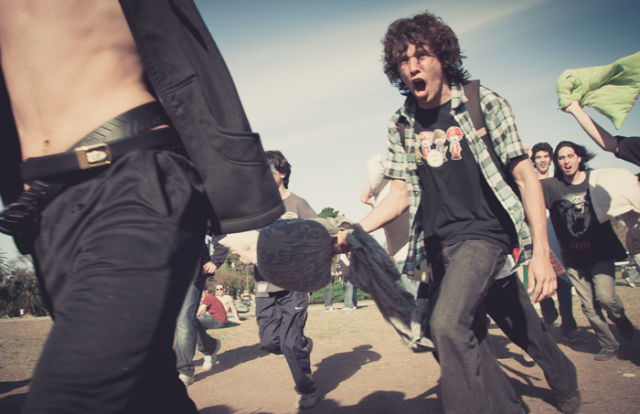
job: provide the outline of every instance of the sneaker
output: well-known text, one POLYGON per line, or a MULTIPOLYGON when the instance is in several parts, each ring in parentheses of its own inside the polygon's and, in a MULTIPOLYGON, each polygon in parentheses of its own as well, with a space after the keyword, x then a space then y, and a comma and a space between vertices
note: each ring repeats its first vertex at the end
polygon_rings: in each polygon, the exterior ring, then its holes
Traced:
POLYGON ((329 306, 324 308, 326 309, 324 310, 329 311, 333 311, 338 310, 333 306, 329 306))
POLYGON ((194 381, 194 377, 183 374, 179 374, 179 378, 184 384, 187 387, 193 383, 194 381))
POLYGON ((355 310, 358 308, 354 306, 346 307, 346 306, 342 308, 345 310, 349 310, 347 311, 355 310))
POLYGON ((625 340, 629 341, 633 338, 634 334, 634 329, 633 325, 627 317, 624 314, 619 318, 613 321, 619 334, 625 340))
POLYGON ((577 390, 568 397, 558 401, 557 406, 560 411, 564 414, 573 414, 578 413, 579 409, 581 405, 581 393, 577 390))
POLYGON ((636 286, 634 282, 635 281, 632 281, 630 277, 625 277, 625 279, 627 283, 630 287, 635 288, 636 286))
POLYGON ((594 360, 599 361, 607 361, 611 359, 617 355, 617 350, 608 350, 602 349, 594 356, 594 360))
POLYGON ((298 401, 298 407, 304 409, 313 407, 317 402, 318 401, 318 397, 314 391, 313 393, 303 394, 300 395, 298 401))
POLYGON ((204 361, 202 366, 202 370, 204 371, 208 371, 212 369, 218 353, 221 347, 221 342, 219 339, 213 338, 216 342, 213 349, 209 354, 205 354, 204 357, 204 361))

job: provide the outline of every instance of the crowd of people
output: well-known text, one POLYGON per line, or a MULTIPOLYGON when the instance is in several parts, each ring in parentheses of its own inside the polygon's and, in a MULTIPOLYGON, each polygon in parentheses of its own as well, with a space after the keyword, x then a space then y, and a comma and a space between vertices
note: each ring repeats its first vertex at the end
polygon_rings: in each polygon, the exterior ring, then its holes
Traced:
MULTIPOLYGON (((229 252, 219 243, 223 235, 267 227, 278 220, 315 220, 318 216, 304 199, 288 190, 292 166, 280 151, 265 151, 251 129, 223 59, 191 0, 125 0, 78 6, 76 1, 57 2, 55 9, 44 4, 14 2, 0 13, 2 64, 0 86, 3 144, 1 189, 6 208, 0 215, 0 230, 13 236, 21 252, 31 254, 54 323, 37 365, 24 408, 24 413, 79 412, 85 413, 198 412, 185 387, 193 382, 196 345, 204 357, 203 369, 211 369, 222 343, 208 332, 242 322, 232 299, 218 283, 212 292, 204 291, 205 280, 215 274, 229 252)), ((439 398, 445 413, 524 413, 528 411, 495 357, 487 330, 487 315, 542 368, 558 409, 564 413, 578 413, 582 402, 576 369, 550 334, 549 327, 560 315, 563 337, 577 341, 570 293, 574 289, 600 346, 595 361, 613 359, 622 344, 636 334, 615 289, 615 261, 640 258, 638 178, 624 169, 587 169, 591 155, 581 144, 563 140, 554 149, 541 142, 529 149, 518 132, 509 103, 496 92, 473 80, 463 66, 457 35, 438 17, 428 12, 393 21, 384 37, 383 71, 406 100, 389 121, 387 157, 360 197, 373 208, 356 226, 368 233, 384 227, 403 285, 428 321, 426 332, 440 367, 439 398), (624 229, 622 237, 613 230, 612 221, 624 229), (558 291, 559 311, 551 297, 558 291), (540 303, 541 319, 532 303, 540 303), (603 309, 616 328, 609 327, 603 309)), ((308 315, 309 291, 287 290, 265 277, 267 268, 259 261, 255 267, 255 312, 261 350, 284 356, 293 378, 299 408, 312 407, 320 400, 309 363, 314 341, 303 333, 308 315)), ((580 97, 558 90, 570 99, 561 108, 573 117, 597 145, 622 159, 640 166, 640 138, 611 136, 584 112, 580 97)), ((345 278, 345 309, 357 309, 357 288, 349 278, 349 233, 342 228, 331 239, 345 278)))

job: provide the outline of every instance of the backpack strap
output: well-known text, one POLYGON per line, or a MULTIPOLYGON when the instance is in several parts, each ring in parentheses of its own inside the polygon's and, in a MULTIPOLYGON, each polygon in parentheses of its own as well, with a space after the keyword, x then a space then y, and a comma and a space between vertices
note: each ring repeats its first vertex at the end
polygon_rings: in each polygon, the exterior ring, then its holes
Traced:
POLYGON ((400 136, 401 142, 402 147, 405 148, 405 130, 406 126, 405 122, 400 122, 398 125, 399 132, 400 136))
POLYGON ((463 89, 464 93, 467 98, 466 106, 473 124, 476 133, 480 139, 482 139, 489 153, 490 157, 500 172, 503 178, 512 189, 517 196, 520 197, 519 189, 511 173, 510 169, 501 162, 496 153, 488 133, 484 120, 484 116, 480 105, 479 88, 480 84, 479 80, 472 80, 463 85, 463 89))
POLYGON ((480 107, 479 88, 479 80, 472 80, 463 85, 464 93, 468 100, 466 103, 467 109, 471 118, 474 128, 478 136, 482 138, 486 145, 488 136, 486 127, 484 121, 484 117, 480 107))

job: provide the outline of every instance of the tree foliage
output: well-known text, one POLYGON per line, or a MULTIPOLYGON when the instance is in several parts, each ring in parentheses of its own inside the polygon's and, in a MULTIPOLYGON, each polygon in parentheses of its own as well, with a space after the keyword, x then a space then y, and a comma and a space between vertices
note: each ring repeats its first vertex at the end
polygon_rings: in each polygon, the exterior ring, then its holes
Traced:
POLYGON ((340 212, 331 207, 324 207, 319 214, 319 217, 324 218, 335 218, 339 216, 340 212))
POLYGON ((236 297, 245 292, 251 292, 254 290, 255 282, 253 274, 253 265, 244 264, 239 261, 237 256, 233 254, 229 254, 223 265, 216 271, 214 276, 207 279, 206 286, 207 290, 212 290, 211 288, 217 284, 222 284, 229 295, 236 297))
POLYGON ((19 256, 11 260, 7 260, 6 254, 1 254, 0 277, 0 316, 19 316, 23 314, 29 314, 37 316, 47 315, 47 313, 39 283, 35 275, 35 271, 30 256, 19 256))

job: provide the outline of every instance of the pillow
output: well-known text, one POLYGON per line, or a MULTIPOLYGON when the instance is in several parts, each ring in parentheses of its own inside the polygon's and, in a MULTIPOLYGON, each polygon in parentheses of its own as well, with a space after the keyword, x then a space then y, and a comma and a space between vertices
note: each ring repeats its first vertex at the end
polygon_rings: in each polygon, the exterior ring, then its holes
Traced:
POLYGON ((260 272, 266 280, 286 290, 311 292, 322 288, 331 280, 331 265, 333 253, 333 239, 323 225, 316 221, 299 219, 291 219, 289 220, 280 220, 262 229, 258 237, 257 248, 258 265, 260 272))
POLYGON ((621 58, 608 65, 565 70, 556 81, 559 108, 565 108, 571 101, 575 100, 579 102, 581 106, 590 106, 609 118, 618 130, 621 126, 627 114, 634 104, 640 92, 640 52, 621 58))

